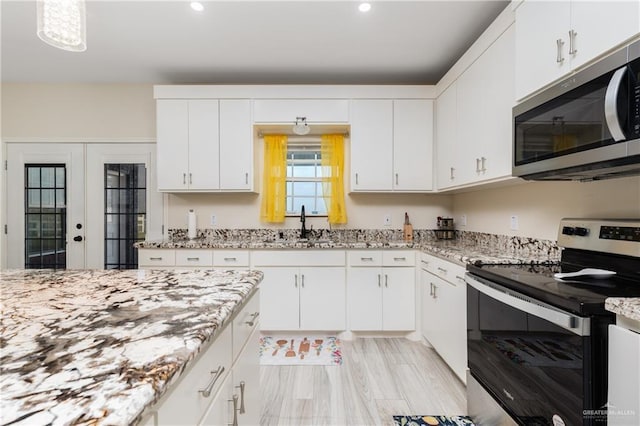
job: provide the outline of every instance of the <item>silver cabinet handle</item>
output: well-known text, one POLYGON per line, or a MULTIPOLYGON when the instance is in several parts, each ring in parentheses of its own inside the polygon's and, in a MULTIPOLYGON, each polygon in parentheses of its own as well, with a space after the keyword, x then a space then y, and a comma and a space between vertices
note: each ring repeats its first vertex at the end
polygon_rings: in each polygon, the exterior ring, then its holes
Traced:
POLYGON ((245 184, 248 184, 248 173, 245 173, 245 184))
POLYGON ((395 173, 395 184, 398 185, 399 183, 399 178, 398 173, 395 173))
POLYGON ((244 323, 250 327, 253 327, 255 324, 256 319, 259 317, 259 312, 255 312, 249 316, 251 316, 251 319, 249 320, 244 323))
POLYGON ((574 55, 577 53, 577 49, 575 47, 575 37, 577 36, 577 32, 572 29, 573 30, 569 30, 569 54, 574 55))
POLYGON ((455 177, 454 176, 454 167, 450 167, 450 178, 452 181, 455 177))
POLYGON ((188 256, 187 261, 199 261, 199 257, 189 257, 188 256))
POLYGON ((189 184, 192 184, 192 173, 189 173, 189 184))
POLYGON ((379 274, 377 275, 378 279, 378 286, 381 287, 381 275, 379 274))
POLYGON ((627 67, 625 66, 615 71, 610 81, 605 94, 605 102, 604 106, 606 123, 609 130, 612 136, 615 141, 620 141, 626 138, 621 126, 617 109, 618 95, 627 67))
POLYGON ((298 285, 298 276, 296 273, 295 277, 295 281, 294 285, 297 289, 298 285))
POLYGON ((210 373, 214 375, 212 379, 205 389, 197 391, 202 394, 202 396, 206 398, 210 396, 211 395, 211 391, 213 388, 216 382, 220 377, 225 370, 224 366, 219 366, 217 370, 211 371, 210 373))
POLYGON ((385 274, 385 287, 389 288, 388 287, 388 276, 389 275, 385 274))
POLYGON ((433 298, 434 293, 433 289, 434 285, 431 281, 430 286, 430 296, 432 296, 433 298))
POLYGON ((478 174, 481 170, 480 169, 480 159, 478 158, 476 158, 476 171, 478 174))
POLYGON ((426 266, 430 265, 429 264, 429 262, 427 261, 421 260, 421 263, 426 266))
POLYGON ((557 39, 556 41, 557 45, 557 57, 556 61, 557 63, 561 63, 564 61, 564 57, 562 55, 562 50, 564 43, 565 42, 561 39, 557 39))
POLYGON ((301 274, 301 287, 304 288, 304 281, 305 277, 304 274, 301 274))
POLYGON ((486 159, 485 157, 481 157, 481 170, 482 172, 486 172, 486 159))
POLYGON ((464 278, 464 277, 458 275, 454 276, 459 280, 466 283, 465 279, 464 278))
POLYGON ((149 260, 154 261, 160 261, 164 258, 160 257, 150 257, 149 260))
POLYGON ((406 261, 406 257, 394 257, 394 261, 406 261))
POLYGON ((359 178, 358 173, 355 173, 355 182, 357 186, 359 183, 359 178))
POLYGON ((433 298, 435 299, 437 298, 436 289, 437 291, 437 287, 434 283, 433 288, 433 298))
POLYGON ((186 173, 183 173, 183 184, 186 184, 186 173))
POLYGON ((439 267, 437 267, 437 270, 443 273, 444 274, 448 273, 447 272, 447 270, 443 268, 439 267))
POLYGON ((237 261, 237 258, 235 257, 226 257, 225 256, 224 261, 235 261, 233 262, 237 261))
POLYGON ((241 381, 239 385, 239 386, 234 387, 240 389, 240 403, 239 414, 245 414, 246 410, 245 411, 244 397, 245 385, 246 385, 244 381, 241 381))
POLYGON ((361 257, 361 261, 373 261, 373 258, 371 257, 361 257))
POLYGON ((239 410, 237 407, 239 398, 237 394, 235 394, 231 397, 233 398, 227 401, 233 403, 233 419, 231 425, 232 426, 238 426, 238 419, 237 415, 239 410))

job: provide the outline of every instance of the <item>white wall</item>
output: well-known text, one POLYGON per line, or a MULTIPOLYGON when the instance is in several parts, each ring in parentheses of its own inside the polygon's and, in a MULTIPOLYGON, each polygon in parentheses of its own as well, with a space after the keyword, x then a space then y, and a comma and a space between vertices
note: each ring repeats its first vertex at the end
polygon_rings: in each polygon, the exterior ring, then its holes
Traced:
POLYGON ((457 194, 453 197, 454 220, 457 224, 458 229, 491 233, 533 237, 553 240, 557 239, 557 228, 559 220, 564 217, 607 218, 640 218, 640 177, 632 177, 592 182, 527 182, 508 187, 457 194), (510 230, 510 220, 512 215, 518 215, 519 231, 510 230), (467 215, 467 226, 463 227, 459 225, 461 215, 467 215))

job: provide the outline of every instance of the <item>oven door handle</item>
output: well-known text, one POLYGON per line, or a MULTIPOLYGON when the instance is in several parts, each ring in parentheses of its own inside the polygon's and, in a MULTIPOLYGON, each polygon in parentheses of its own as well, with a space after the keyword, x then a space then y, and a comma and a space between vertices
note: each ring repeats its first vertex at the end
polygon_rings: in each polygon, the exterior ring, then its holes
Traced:
POLYGON ((466 277, 467 284, 484 294, 500 302, 519 310, 535 316, 550 322, 575 334, 581 336, 590 336, 590 319, 573 315, 544 304, 530 297, 502 287, 487 280, 471 275, 467 272, 466 277))

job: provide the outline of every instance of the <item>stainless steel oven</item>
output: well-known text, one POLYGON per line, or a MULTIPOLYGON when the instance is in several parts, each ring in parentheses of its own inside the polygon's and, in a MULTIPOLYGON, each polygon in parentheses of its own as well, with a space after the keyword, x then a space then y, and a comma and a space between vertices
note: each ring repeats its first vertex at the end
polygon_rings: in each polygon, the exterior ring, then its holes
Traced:
POLYGON ((513 108, 513 131, 514 155, 513 174, 530 180, 587 180, 636 174, 640 173, 640 46, 640 41, 617 51, 593 65, 573 75, 513 108))
POLYGON ((560 226, 558 242, 563 248, 560 264, 496 265, 468 265, 467 270, 467 307, 468 395, 469 413, 478 424, 561 425, 605 425, 607 420, 607 365, 608 326, 615 321, 614 315, 603 308, 606 297, 640 297, 640 220, 563 219, 560 226), (558 273, 574 273, 585 268, 601 270, 600 277, 593 271, 585 275, 568 278, 557 278, 558 273), (494 410, 487 410, 488 402, 494 403, 494 410))

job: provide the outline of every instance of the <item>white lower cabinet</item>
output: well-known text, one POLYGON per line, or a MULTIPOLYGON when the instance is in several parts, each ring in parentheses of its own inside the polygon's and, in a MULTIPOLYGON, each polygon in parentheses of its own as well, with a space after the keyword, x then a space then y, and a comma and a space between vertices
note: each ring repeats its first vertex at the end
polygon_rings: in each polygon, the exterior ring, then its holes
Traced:
POLYGON ((422 329, 423 337, 429 342, 458 377, 466 384, 467 353, 466 340, 466 285, 463 280, 464 274, 464 267, 422 253, 420 276, 421 297, 422 305, 422 329))
POLYGON ((260 295, 258 290, 235 317, 233 322, 228 323, 163 398, 147 418, 143 420, 143 424, 172 425, 224 425, 233 424, 235 414, 238 425, 254 425, 259 423, 260 404, 259 399, 259 313, 260 295))
POLYGON ((349 265, 347 272, 347 292, 349 323, 349 329, 355 331, 407 331, 415 329, 415 252, 352 251, 348 253, 349 265))

